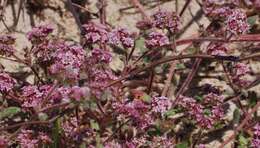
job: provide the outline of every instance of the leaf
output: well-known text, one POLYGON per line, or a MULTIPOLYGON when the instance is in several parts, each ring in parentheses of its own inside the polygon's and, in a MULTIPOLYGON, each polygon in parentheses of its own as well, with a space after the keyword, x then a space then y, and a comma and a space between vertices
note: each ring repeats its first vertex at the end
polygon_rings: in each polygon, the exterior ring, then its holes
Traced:
POLYGON ((138 99, 144 101, 144 102, 148 102, 148 104, 151 100, 151 97, 146 93, 140 90, 134 89, 130 91, 134 97, 134 99, 138 99))
POLYGON ((2 120, 2 119, 7 117, 10 118, 17 114, 17 113, 21 112, 21 109, 18 107, 9 107, 5 109, 0 112, 0 120, 2 120))
POLYGON ((186 68, 184 64, 182 63, 177 63, 176 65, 176 69, 182 69, 186 68))
POLYGON ((257 17, 257 15, 249 17, 248 17, 247 21, 250 26, 252 26, 256 23, 257 17))
POLYGON ((175 115, 177 110, 175 109, 171 109, 167 111, 164 115, 167 117, 169 117, 175 115))
POLYGON ((238 138, 239 143, 239 147, 242 148, 246 148, 249 142, 249 140, 242 135, 244 134, 240 134, 238 138))
POLYGON ((240 120, 241 115, 240 114, 240 110, 236 108, 233 113, 233 120, 234 124, 238 124, 240 120))
POLYGON ((91 128, 97 130, 101 129, 99 127, 99 125, 95 120, 91 120, 90 123, 91 128))
POLYGON ((194 98, 199 101, 202 101, 203 99, 203 97, 201 96, 196 95, 194 98))
POLYGON ((136 40, 135 44, 136 48, 140 50, 142 53, 146 51, 147 49, 147 47, 146 49, 144 43, 145 45, 145 39, 144 38, 140 38, 136 40))
POLYGON ((60 147, 60 135, 61 123, 61 119, 60 118, 56 120, 54 124, 54 126, 52 130, 52 138, 53 142, 51 146, 52 148, 56 148, 60 147))
POLYGON ((188 148, 188 142, 183 142, 178 144, 177 143, 176 148, 188 148))

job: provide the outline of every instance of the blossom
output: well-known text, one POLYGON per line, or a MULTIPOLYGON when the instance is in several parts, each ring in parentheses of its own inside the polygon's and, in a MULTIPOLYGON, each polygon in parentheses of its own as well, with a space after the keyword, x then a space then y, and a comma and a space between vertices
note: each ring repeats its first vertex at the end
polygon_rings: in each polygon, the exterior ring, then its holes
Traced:
POLYGON ((14 44, 15 40, 15 38, 13 36, 9 35, 1 35, 0 38, 0 43, 9 45, 14 44))
POLYGON ((213 93, 208 93, 208 94, 203 96, 203 102, 208 103, 215 104, 219 104, 223 102, 224 100, 224 96, 222 95, 217 94, 213 93))
POLYGON ((260 138, 254 138, 251 143, 253 143, 250 145, 254 148, 259 148, 260 142, 260 138))
POLYGON ((172 106, 172 102, 167 98, 163 96, 159 97, 153 97, 151 104, 152 106, 152 111, 154 112, 163 114, 168 111, 171 107, 172 106))
POLYGON ((251 70, 250 69, 249 65, 242 63, 238 63, 234 65, 234 67, 233 71, 231 75, 232 77, 232 81, 237 85, 242 87, 246 86, 251 82, 245 78, 246 74, 250 73, 251 70))
POLYGON ((68 47, 59 49, 53 54, 53 58, 54 62, 51 66, 50 68, 50 72, 53 74, 60 74, 63 78, 66 77, 70 79, 78 79, 80 74, 80 70, 83 63, 84 63, 85 57, 85 52, 83 48, 79 46, 72 46, 68 47))
POLYGON ((153 15, 154 23, 155 27, 162 29, 167 29, 172 33, 177 33, 180 29, 180 19, 178 15, 174 12, 164 11, 160 10, 154 14, 153 15))
POLYGON ((54 30, 52 26, 48 25, 41 25, 36 27, 34 27, 31 31, 30 30, 27 34, 28 41, 29 40, 33 42, 37 41, 41 41, 45 39, 49 34, 53 32, 53 30, 54 30))
POLYGON ((16 82, 16 80, 9 76, 7 73, 1 72, 0 75, 0 91, 3 92, 7 92, 11 90, 11 88, 12 90, 16 82))
POLYGON ((207 48, 207 53, 211 55, 222 55, 220 56, 226 55, 226 54, 228 50, 228 48, 224 45, 226 44, 220 43, 212 43, 214 44, 210 44, 207 48))
POLYGON ((37 148, 38 146, 38 144, 39 140, 33 136, 34 132, 31 130, 26 130, 22 129, 20 133, 19 133, 17 138, 21 147, 24 148, 37 148))
POLYGON ((0 43, 0 55, 6 56, 10 56, 14 54, 15 50, 11 45, 4 44, 0 43))
POLYGON ((239 9, 235 9, 230 12, 232 12, 231 14, 227 16, 227 18, 225 22, 227 29, 226 27, 227 31, 228 31, 235 35, 247 33, 245 32, 248 32, 249 28, 249 24, 247 22, 247 17, 245 13, 239 9))
POLYGON ((98 43, 96 42, 106 43, 108 41, 108 37, 107 34, 108 34, 106 26, 104 26, 104 25, 92 22, 87 23, 89 24, 84 24, 83 26, 86 33, 84 36, 87 42, 90 43, 98 43))
POLYGON ((53 86, 47 85, 43 85, 39 87, 35 85, 31 85, 27 86, 24 86, 22 89, 22 96, 23 102, 22 106, 28 108, 33 108, 39 106, 42 102, 43 100, 46 96, 52 87, 53 86))
POLYGON ((150 115, 148 114, 147 114, 149 107, 140 100, 134 100, 130 102, 125 102, 121 104, 115 104, 114 106, 116 109, 117 113, 119 113, 129 117, 132 118, 135 125, 140 128, 143 129, 147 127, 151 124, 152 124, 152 119, 150 115))
POLYGON ((91 59, 97 61, 94 63, 98 63, 102 62, 107 63, 111 62, 112 58, 112 56, 110 52, 103 50, 99 48, 94 48, 91 53, 92 53, 91 59))
POLYGON ((259 136, 260 138, 260 123, 259 123, 255 125, 253 129, 254 129, 254 135, 259 136))
POLYGON ((0 136, 0 147, 3 148, 7 148, 8 147, 8 143, 6 138, 4 136, 0 136))
POLYGON ((127 29, 123 28, 119 28, 112 30, 108 35, 109 39, 109 43, 116 45, 119 45, 121 43, 124 48, 132 48, 134 45, 134 38, 133 40, 132 35, 127 29))
POLYGON ((79 101, 83 98, 89 96, 90 91, 89 88, 85 87, 73 86, 71 89, 71 93, 70 91, 69 96, 77 101, 79 101))
POLYGON ((151 32, 146 39, 145 42, 147 48, 154 48, 163 46, 169 44, 169 40, 167 36, 161 33, 157 32, 151 32))

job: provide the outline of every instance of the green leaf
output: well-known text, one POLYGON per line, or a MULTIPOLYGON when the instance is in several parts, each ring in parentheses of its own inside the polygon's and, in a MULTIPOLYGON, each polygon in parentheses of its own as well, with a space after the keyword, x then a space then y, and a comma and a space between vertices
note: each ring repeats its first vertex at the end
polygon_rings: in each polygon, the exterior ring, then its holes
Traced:
POLYGON ((5 109, 0 112, 0 120, 1 120, 7 117, 11 118, 12 117, 18 113, 22 111, 21 110, 19 107, 9 107, 5 109))
POLYGON ((145 47, 145 39, 144 38, 141 38, 137 39, 135 43, 135 47, 141 51, 142 53, 146 51, 148 49, 146 48, 145 47))
POLYGON ((186 68, 184 64, 182 63, 177 63, 176 65, 176 69, 182 69, 186 68))
POLYGON ((178 144, 177 143, 176 148, 188 148, 188 142, 183 142, 178 144))
POLYGON ((244 134, 240 134, 238 138, 239 143, 239 147, 242 148, 246 148, 249 142, 249 140, 242 135, 244 134))
POLYGON ((94 120, 90 120, 90 125, 92 129, 99 130, 100 128, 99 129, 99 124, 94 120))
POLYGON ((256 23, 257 17, 257 15, 249 17, 248 16, 247 22, 248 22, 250 26, 252 26, 256 23))
POLYGON ((167 117, 169 117, 175 115, 177 110, 175 109, 171 109, 167 111, 164 115, 167 117))
POLYGON ((52 138, 53 142, 51 146, 51 148, 56 148, 60 147, 60 135, 61 123, 61 119, 60 118, 56 120, 54 124, 54 126, 52 130, 52 138))
POLYGON ((194 98, 199 101, 202 101, 203 99, 203 97, 201 96, 196 95, 194 98))
POLYGON ((234 124, 238 124, 240 120, 241 115, 240 114, 240 110, 236 108, 233 113, 233 120, 234 124))

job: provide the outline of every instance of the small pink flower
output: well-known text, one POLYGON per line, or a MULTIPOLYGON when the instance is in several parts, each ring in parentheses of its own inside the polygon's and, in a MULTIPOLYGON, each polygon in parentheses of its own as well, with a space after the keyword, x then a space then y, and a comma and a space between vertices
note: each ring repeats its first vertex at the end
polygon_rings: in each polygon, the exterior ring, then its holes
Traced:
POLYGON ((14 44, 15 40, 15 38, 13 36, 9 35, 1 35, 0 38, 0 43, 10 45, 10 44, 14 44))
POLYGON ((16 50, 14 49, 12 45, 9 45, 0 43, 0 55, 5 56, 9 56, 13 55, 16 50))
POLYGON ((228 48, 222 43, 213 43, 215 44, 210 44, 207 48, 207 53, 211 55, 222 55, 223 56, 224 54, 225 56, 228 50, 228 48))
POLYGON ((244 34, 244 33, 248 32, 249 28, 249 24, 247 22, 247 17, 245 13, 239 9, 233 9, 231 14, 227 16, 227 21, 226 19, 225 23, 227 27, 227 30, 231 32, 232 34, 236 35, 240 34, 244 34))
POLYGON ((22 148, 38 148, 38 144, 39 140, 34 136, 33 137, 34 132, 31 130, 25 130, 23 129, 18 135, 17 140, 18 138, 19 143, 22 148))
POLYGON ((147 48, 154 48, 163 46, 169 44, 169 40, 167 36, 161 33, 157 32, 151 32, 146 39, 145 42, 147 48))
POLYGON ((154 14, 153 17, 154 21, 154 25, 158 28, 163 29, 167 29, 172 33, 177 33, 180 29, 180 19, 178 15, 174 12, 164 11, 160 10, 154 14))
POLYGON ((11 88, 12 90, 16 82, 16 80, 9 76, 7 73, 1 72, 0 75, 0 91, 3 92, 7 92, 11 90, 11 88))
POLYGON ((107 63, 111 62, 112 58, 112 56, 110 52, 97 48, 94 48, 92 51, 92 57, 91 55, 92 60, 96 60, 96 63, 102 62, 107 63))
POLYGON ((106 43, 108 41, 108 37, 107 34, 108 34, 106 26, 104 26, 104 25, 92 22, 89 23, 82 26, 84 27, 86 33, 84 37, 85 37, 86 41, 89 43, 98 43, 96 42, 106 43))
POLYGON ((255 136, 259 136, 260 138, 260 123, 259 123, 255 125, 254 128, 254 134, 255 136))
POLYGON ((134 40, 132 36, 133 36, 132 33, 130 33, 127 29, 123 28, 113 29, 108 35, 110 44, 119 45, 121 43, 124 48, 132 48, 134 45, 134 40))
POLYGON ((78 79, 80 74, 81 67, 83 64, 85 60, 85 52, 83 48, 79 46, 73 46, 69 47, 63 48, 57 50, 53 55, 53 58, 54 62, 51 66, 50 68, 50 72, 53 74, 57 74, 55 75, 60 76, 63 78, 66 77, 70 79, 78 79))
POLYGON ((42 25, 37 27, 36 27, 31 30, 31 31, 27 33, 27 37, 30 41, 34 42, 35 41, 41 41, 45 39, 49 34, 53 32, 53 27, 49 25, 42 25))
POLYGON ((151 104, 152 106, 152 111, 156 113, 160 113, 163 114, 169 110, 171 108, 172 104, 172 102, 167 98, 162 96, 160 97, 153 97, 151 104))

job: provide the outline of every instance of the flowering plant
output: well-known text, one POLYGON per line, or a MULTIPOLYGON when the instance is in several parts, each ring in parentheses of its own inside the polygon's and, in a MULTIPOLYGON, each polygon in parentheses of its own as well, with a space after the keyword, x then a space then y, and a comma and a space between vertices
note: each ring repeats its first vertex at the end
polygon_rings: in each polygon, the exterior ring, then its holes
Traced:
POLYGON ((208 147, 210 134, 232 127, 234 132, 218 147, 224 147, 232 141, 234 146, 250 146, 256 148, 260 145, 259 108, 260 104, 259 91, 248 91, 259 84, 259 77, 253 69, 251 62, 259 62, 260 54, 256 51, 243 49, 259 48, 260 36, 253 28, 255 24, 249 24, 249 16, 258 12, 259 0, 203 0, 200 4, 204 14, 211 22, 207 27, 201 25, 197 36, 183 39, 179 37, 184 28, 182 24, 183 14, 192 0, 187 0, 180 13, 158 9, 151 15, 146 14, 143 4, 137 0, 131 0, 131 4, 142 13, 144 19, 137 22, 135 27, 140 29, 136 32, 124 27, 109 25, 106 21, 106 7, 105 0, 100 0, 101 6, 99 14, 100 21, 92 20, 82 24, 74 7, 83 8, 68 0, 67 2, 81 32, 81 42, 72 42, 54 34, 55 28, 50 25, 38 25, 26 34, 29 43, 22 51, 15 46, 16 38, 9 34, 0 34, 0 58, 23 66, 28 70, 20 69, 16 72, 8 71, 5 64, 1 64, 0 71, 0 147, 14 147, 18 146, 23 148, 46 147, 99 147, 114 148, 127 147, 131 148, 140 147, 178 147, 196 147, 200 148, 208 147), (121 54, 123 66, 120 70, 113 69, 111 65, 117 54, 121 54), (215 83, 209 82, 205 83, 203 77, 212 77, 225 84, 226 88, 220 87, 215 83), (181 49, 179 45, 188 45, 185 49, 181 49), (234 45, 241 43, 243 48, 234 45), (233 114, 230 120, 229 113, 233 114), (115 51, 120 49, 121 53, 115 51))

